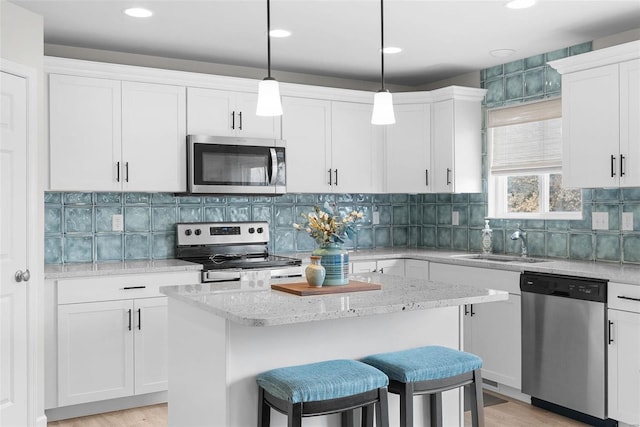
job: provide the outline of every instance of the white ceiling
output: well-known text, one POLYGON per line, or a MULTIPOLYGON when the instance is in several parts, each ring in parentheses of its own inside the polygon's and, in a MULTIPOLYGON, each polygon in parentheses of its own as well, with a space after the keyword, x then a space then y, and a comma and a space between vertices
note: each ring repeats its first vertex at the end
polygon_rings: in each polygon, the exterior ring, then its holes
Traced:
MULTIPOLYGON (((416 86, 518 59, 601 38, 640 27, 640 0, 541 0, 532 8, 524 10, 507 9, 503 0, 476 0, 468 1, 446 0, 385 0, 385 45, 403 47, 403 53, 385 56, 386 83, 416 86), (488 51, 507 48, 517 52, 509 58, 495 58, 488 51)), ((45 43, 252 67, 266 68, 266 0, 107 0, 10 0, 16 4, 44 16, 45 43), (142 6, 154 11, 153 17, 145 19, 130 18, 121 13, 125 7, 142 6)), ((286 28, 294 34, 287 39, 272 39, 272 66, 276 79, 278 70, 370 81, 379 80, 380 4, 378 0, 271 0, 271 28, 286 28)))

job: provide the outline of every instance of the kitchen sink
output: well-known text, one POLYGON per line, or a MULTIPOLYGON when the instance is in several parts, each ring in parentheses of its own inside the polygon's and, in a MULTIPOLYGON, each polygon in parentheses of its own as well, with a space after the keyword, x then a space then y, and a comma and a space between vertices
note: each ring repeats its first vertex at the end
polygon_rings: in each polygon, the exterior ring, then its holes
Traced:
POLYGON ((479 254, 472 254, 468 255, 455 255, 454 257, 469 259, 489 261, 496 262, 510 262, 531 263, 546 262, 549 260, 543 259, 517 256, 501 255, 491 254, 487 255, 479 254))

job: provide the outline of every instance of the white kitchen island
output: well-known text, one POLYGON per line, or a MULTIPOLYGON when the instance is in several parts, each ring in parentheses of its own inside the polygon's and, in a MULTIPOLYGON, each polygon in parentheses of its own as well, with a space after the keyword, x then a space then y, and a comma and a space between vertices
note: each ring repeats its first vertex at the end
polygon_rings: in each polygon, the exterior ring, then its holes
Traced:
MULTIPOLYGON (((242 291, 239 283, 189 285, 164 287, 160 290, 169 297, 169 426, 183 427, 192 426, 250 427, 257 426, 257 388, 255 377, 258 373, 273 368, 340 358, 359 358, 369 354, 427 345, 441 345, 462 350, 462 305, 506 300, 508 294, 502 291, 484 290, 464 285, 451 285, 374 273, 352 276, 356 280, 382 284, 382 290, 311 296, 299 296, 274 290, 242 291)), ((463 426, 462 390, 453 390, 443 394, 444 426, 463 426)), ((305 418, 304 426, 339 426, 339 416, 305 418)), ((399 425, 398 396, 389 394, 390 426, 399 425)), ((272 426, 286 426, 286 417, 272 410, 272 426)), ((416 398, 416 426, 422 426, 422 398, 416 398)))

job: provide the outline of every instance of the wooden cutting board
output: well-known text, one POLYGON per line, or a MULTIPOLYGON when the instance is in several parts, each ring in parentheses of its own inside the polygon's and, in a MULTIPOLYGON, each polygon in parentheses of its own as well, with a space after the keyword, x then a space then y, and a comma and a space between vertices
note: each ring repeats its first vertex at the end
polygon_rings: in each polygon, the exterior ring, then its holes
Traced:
POLYGON ((370 283, 352 280, 351 279, 347 285, 333 285, 318 287, 312 287, 306 282, 301 282, 281 284, 272 284, 271 287, 273 290, 277 290, 301 296, 320 295, 354 292, 374 290, 381 290, 383 285, 375 283, 370 283))

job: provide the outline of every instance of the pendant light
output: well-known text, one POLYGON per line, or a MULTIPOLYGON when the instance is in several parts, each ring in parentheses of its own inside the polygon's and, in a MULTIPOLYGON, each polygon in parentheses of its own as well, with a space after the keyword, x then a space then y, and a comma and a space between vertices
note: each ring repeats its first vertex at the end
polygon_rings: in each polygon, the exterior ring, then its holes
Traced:
POLYGON ((384 86, 384 54, 383 50, 384 46, 384 25, 383 0, 380 0, 381 44, 380 48, 381 62, 381 88, 374 96, 373 112, 372 113, 371 123, 375 125, 380 125, 395 124, 395 117, 393 107, 392 95, 384 86))
POLYGON ((271 77, 271 72, 270 21, 270 0, 267 0, 267 55, 268 75, 259 83, 258 92, 258 97, 256 115, 261 116, 279 116, 283 114, 280 95, 279 86, 278 81, 271 77))

